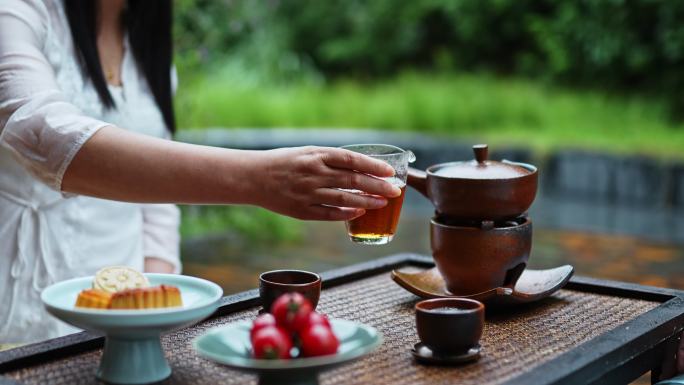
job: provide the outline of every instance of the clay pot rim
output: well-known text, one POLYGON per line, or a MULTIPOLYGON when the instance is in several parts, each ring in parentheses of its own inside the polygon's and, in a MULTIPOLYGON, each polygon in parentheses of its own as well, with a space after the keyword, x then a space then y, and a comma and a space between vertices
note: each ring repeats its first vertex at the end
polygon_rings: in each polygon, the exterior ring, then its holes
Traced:
POLYGON ((447 317, 456 317, 473 314, 485 311, 485 305, 481 302, 473 299, 461 298, 434 298, 432 299, 423 300, 415 304, 415 311, 423 313, 443 315, 447 317), (438 307, 444 307, 449 306, 458 308, 464 311, 456 314, 433 310, 438 307), (465 308, 461 307, 465 303, 475 307, 465 308), (424 306, 435 306, 433 307, 426 307, 424 306))
POLYGON ((449 225, 438 222, 434 216, 430 221, 431 225, 432 225, 438 228, 444 228, 453 230, 478 232, 485 231, 509 231, 515 229, 520 229, 532 225, 532 220, 528 217, 524 217, 525 221, 522 223, 514 226, 500 227, 485 228, 473 226, 469 226, 449 225))
MULTIPOLYGON (((538 168, 532 164, 519 162, 515 162, 504 160, 503 162, 513 165, 519 166, 530 171, 528 174, 513 176, 505 178, 491 178, 481 179, 458 177, 439 175, 435 173, 438 169, 456 165, 461 165, 465 163, 477 165, 477 161, 473 160, 468 160, 464 161, 455 161, 435 164, 428 167, 425 171, 430 178, 436 178, 445 181, 461 181, 469 183, 483 184, 492 183, 501 183, 519 180, 536 176, 538 172, 538 168)), ((488 162, 493 162, 495 161, 488 160, 488 162)))
POLYGON ((308 271, 292 269, 283 269, 279 270, 274 270, 261 273, 259 277, 259 280, 270 285, 282 287, 304 287, 316 285, 321 282, 321 277, 316 273, 308 271), (295 274, 303 276, 307 276, 315 279, 304 283, 290 283, 278 282, 267 278, 266 276, 270 275, 281 274, 295 274))

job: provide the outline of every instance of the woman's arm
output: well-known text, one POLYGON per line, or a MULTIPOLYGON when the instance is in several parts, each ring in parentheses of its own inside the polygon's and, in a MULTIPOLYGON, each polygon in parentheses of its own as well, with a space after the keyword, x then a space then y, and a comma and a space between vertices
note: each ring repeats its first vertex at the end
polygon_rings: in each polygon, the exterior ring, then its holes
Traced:
POLYGON ((399 194, 399 189, 362 173, 388 177, 393 171, 384 163, 340 149, 310 147, 267 151, 239 151, 186 144, 134 134, 83 114, 62 93, 49 62, 43 51, 48 31, 49 18, 45 3, 5 0, 0 3, 0 145, 10 150, 19 162, 36 177, 56 190, 131 202, 245 204, 258 205, 286 215, 308 219, 344 219, 360 215, 364 208, 376 208, 385 204, 385 199, 358 195, 340 191, 334 188, 352 188, 390 198, 399 194))
POLYGON ((361 215, 366 208, 378 208, 387 204, 384 198, 356 194, 337 190, 339 188, 360 190, 378 196, 391 197, 399 195, 401 190, 386 182, 366 174, 384 177, 393 175, 393 169, 383 162, 342 149, 319 147, 290 148, 265 151, 232 150, 174 142, 133 133, 108 125, 96 132, 80 149, 67 168, 62 180, 62 191, 122 201, 221 204, 244 204, 261 206, 276 212, 302 219, 341 220, 361 215))

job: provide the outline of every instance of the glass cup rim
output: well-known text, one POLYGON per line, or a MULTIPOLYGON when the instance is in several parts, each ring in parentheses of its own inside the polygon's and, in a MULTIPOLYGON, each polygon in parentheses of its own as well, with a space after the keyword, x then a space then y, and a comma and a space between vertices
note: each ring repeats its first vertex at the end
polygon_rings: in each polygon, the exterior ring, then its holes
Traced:
POLYGON ((402 155, 408 152, 410 150, 405 150, 397 146, 392 145, 388 144, 374 143, 361 143, 359 144, 352 144, 340 146, 341 149, 346 149, 352 151, 352 148, 360 147, 365 146, 373 146, 390 148, 396 151, 385 154, 361 153, 364 155, 375 157, 389 157, 393 156, 402 155))

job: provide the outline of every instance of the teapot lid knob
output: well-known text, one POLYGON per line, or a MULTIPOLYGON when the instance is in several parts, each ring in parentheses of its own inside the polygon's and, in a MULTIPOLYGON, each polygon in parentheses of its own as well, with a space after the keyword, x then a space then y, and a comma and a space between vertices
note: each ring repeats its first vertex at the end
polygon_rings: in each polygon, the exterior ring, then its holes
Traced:
POLYGON ((475 155, 476 160, 479 164, 483 164, 488 158, 488 145, 486 144, 477 144, 473 146, 473 150, 475 155))

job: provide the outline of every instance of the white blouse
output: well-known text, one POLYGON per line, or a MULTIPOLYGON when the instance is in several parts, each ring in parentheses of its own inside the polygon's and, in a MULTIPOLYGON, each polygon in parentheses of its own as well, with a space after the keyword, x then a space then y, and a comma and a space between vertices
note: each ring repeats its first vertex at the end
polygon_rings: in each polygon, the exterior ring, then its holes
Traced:
POLYGON ((117 108, 108 110, 103 107, 95 90, 80 68, 61 0, 1 0, 0 5, 0 267, 0 343, 23 343, 51 338, 73 330, 47 314, 40 301, 40 291, 49 284, 74 277, 90 275, 105 265, 125 265, 142 270, 145 256, 157 257, 173 264, 178 273, 181 268, 179 257, 179 212, 176 206, 168 204, 133 204, 61 193, 62 176, 79 148, 101 127, 113 125, 155 137, 168 137, 169 133, 145 80, 135 63, 126 41, 121 73, 122 87, 109 87, 117 108))

